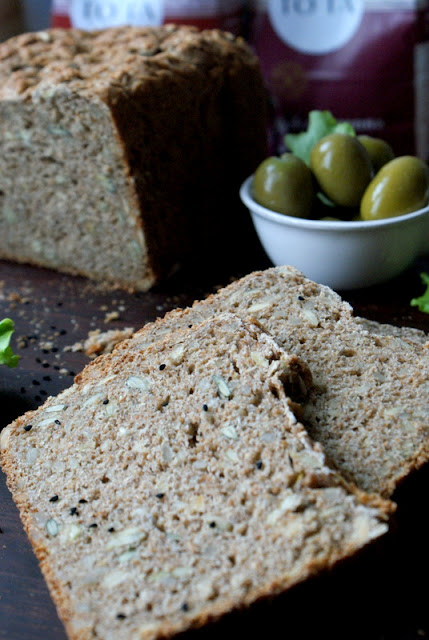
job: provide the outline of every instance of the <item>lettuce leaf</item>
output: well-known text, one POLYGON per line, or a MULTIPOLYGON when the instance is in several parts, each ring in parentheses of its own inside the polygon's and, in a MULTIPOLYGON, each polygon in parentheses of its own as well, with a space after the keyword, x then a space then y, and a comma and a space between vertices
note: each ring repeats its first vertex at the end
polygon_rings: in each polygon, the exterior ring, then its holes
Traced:
POLYGON ((17 366, 19 358, 18 356, 14 354, 10 345, 10 340, 15 328, 14 323, 11 319, 7 318, 0 321, 0 364, 4 364, 11 368, 17 366))
POLYGON ((292 153, 302 159, 308 166, 310 163, 310 155, 312 147, 322 138, 334 132, 344 133, 355 136, 355 131, 351 124, 344 122, 338 123, 330 111, 324 111, 314 110, 309 113, 308 123, 308 127, 307 131, 295 134, 287 134, 285 137, 285 143, 292 153))
POLYGON ((424 272, 420 274, 422 282, 426 285, 426 290, 421 296, 417 298, 413 298, 410 302, 411 306, 417 306, 419 309, 421 311, 429 314, 429 274, 424 272))

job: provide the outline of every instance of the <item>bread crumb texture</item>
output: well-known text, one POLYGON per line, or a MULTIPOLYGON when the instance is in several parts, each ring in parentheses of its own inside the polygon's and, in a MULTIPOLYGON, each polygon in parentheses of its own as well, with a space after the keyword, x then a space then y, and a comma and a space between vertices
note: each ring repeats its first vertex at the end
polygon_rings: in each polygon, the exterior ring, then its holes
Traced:
POLYGON ((122 27, 93 32, 57 29, 20 35, 0 44, 0 258, 31 263, 116 284, 126 288, 145 290, 170 273, 200 247, 213 231, 214 210, 218 229, 222 227, 222 213, 237 195, 240 182, 251 173, 266 151, 263 84, 257 59, 244 42, 232 35, 214 30, 200 31, 191 27, 169 25, 157 28, 122 27))
MULTIPOLYGON (((98 638, 106 640, 167 637, 253 603, 264 596, 274 595, 348 556, 387 531, 391 504, 358 492, 327 466, 321 446, 313 444, 292 411, 295 405, 285 390, 304 395, 310 382, 307 368, 277 345, 260 327, 227 313, 170 334, 145 347, 135 338, 89 364, 70 389, 47 401, 43 407, 18 419, 2 432, 2 463, 8 482, 70 638, 98 638)), ((248 295, 252 306, 262 305, 274 293, 266 290, 248 295)))
POLYGON ((246 319, 255 319, 274 337, 278 344, 307 363, 313 376, 313 385, 304 404, 304 423, 311 436, 322 444, 328 456, 342 474, 363 489, 389 497, 406 477, 429 460, 429 338, 424 332, 398 329, 354 318, 352 308, 329 288, 310 281, 293 267, 278 267, 248 275, 184 311, 174 311, 156 323, 145 327, 136 334, 134 344, 137 349, 177 327, 200 321, 214 314, 229 310, 246 319))

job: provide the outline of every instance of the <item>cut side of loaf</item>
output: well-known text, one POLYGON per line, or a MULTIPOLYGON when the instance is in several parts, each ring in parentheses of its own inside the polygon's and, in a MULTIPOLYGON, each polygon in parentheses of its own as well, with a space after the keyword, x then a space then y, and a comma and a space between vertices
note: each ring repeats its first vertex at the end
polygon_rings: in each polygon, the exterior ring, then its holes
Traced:
POLYGON ((387 335, 386 325, 366 324, 370 329, 377 328, 377 333, 370 333, 360 320, 354 319, 352 308, 329 288, 310 281, 293 267, 278 267, 248 275, 186 310, 174 310, 164 318, 139 330, 125 348, 129 350, 139 349, 171 331, 228 310, 246 319, 256 319, 286 351, 297 355, 310 367, 314 383, 304 404, 304 424, 313 438, 321 443, 332 462, 344 476, 365 490, 390 497, 404 478, 429 460, 429 348, 420 332, 392 331, 395 335, 387 335))
MULTIPOLYGON (((35 264, 116 284, 132 289, 146 290, 198 251, 215 228, 222 229, 222 212, 233 206, 237 208, 237 226, 246 223, 237 206, 240 182, 253 171, 266 152, 265 93, 257 59, 241 39, 220 31, 168 25, 157 28, 122 27, 90 32, 56 29, 16 36, 0 45, 0 258, 35 264)), ((216 241, 228 236, 218 233, 216 241)))
POLYGON ((178 331, 142 350, 132 341, 88 366, 72 387, 7 427, 1 434, 1 461, 7 480, 61 616, 71 639, 130 640, 169 637, 243 608, 267 596, 273 596, 348 557, 387 531, 392 504, 356 490, 327 466, 321 446, 312 442, 292 411, 296 405, 288 394, 304 393, 309 383, 308 371, 295 356, 288 356, 267 333, 231 314, 222 314, 198 325, 178 331))

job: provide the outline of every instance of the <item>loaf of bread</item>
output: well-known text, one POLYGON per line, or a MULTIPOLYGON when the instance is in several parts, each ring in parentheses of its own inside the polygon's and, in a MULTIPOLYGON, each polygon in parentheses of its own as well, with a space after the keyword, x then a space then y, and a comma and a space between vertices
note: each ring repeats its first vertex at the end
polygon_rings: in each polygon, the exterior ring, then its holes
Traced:
POLYGON ((212 243, 227 241, 249 218, 238 205, 238 186, 266 154, 265 93, 257 59, 242 40, 224 32, 169 25, 157 28, 113 28, 97 32, 59 29, 20 35, 0 45, 0 258, 31 263, 118 284, 131 289, 145 290, 203 248, 207 250, 207 237, 216 234, 212 243))
POLYGON ((130 640, 169 637, 246 607, 267 596, 273 596, 350 556, 387 531, 392 503, 356 490, 326 465, 321 445, 313 444, 294 414, 297 397, 305 392, 310 381, 307 368, 294 356, 287 355, 267 333, 231 314, 221 314, 201 324, 172 333, 142 350, 132 340, 88 365, 72 387, 7 427, 1 434, 1 461, 11 490, 70 639, 130 640))
POLYGON ((304 404, 304 423, 311 436, 322 444, 328 456, 342 474, 363 489, 389 497, 404 478, 429 460, 429 345, 423 332, 391 329, 397 335, 388 335, 388 326, 367 323, 367 327, 377 330, 372 334, 361 321, 354 318, 352 308, 329 288, 310 281, 293 267, 278 267, 248 275, 187 310, 173 310, 164 318, 141 329, 125 348, 129 350, 140 349, 174 329, 194 323, 224 311, 231 311, 246 319, 255 319, 273 335, 280 346, 297 355, 308 364, 313 376, 314 384, 304 404))

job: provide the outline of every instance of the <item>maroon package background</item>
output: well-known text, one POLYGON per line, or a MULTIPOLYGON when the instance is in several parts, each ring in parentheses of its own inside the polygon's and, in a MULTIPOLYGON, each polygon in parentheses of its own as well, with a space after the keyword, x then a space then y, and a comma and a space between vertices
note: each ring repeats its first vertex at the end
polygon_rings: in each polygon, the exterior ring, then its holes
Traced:
MULTIPOLYGON (((358 132, 381 137, 389 141, 397 155, 417 153, 427 161, 429 157, 428 125, 429 89, 428 7, 409 0, 374 0, 367 2, 360 0, 267 0, 253 3, 249 40, 259 57, 270 96, 271 118, 271 150, 281 151, 285 132, 296 132, 306 127, 308 111, 315 109, 326 109, 331 111, 337 119, 350 121, 358 132), (357 16, 345 43, 338 45, 338 34, 344 23, 332 15, 358 10, 360 4, 361 15, 357 16), (309 53, 301 49, 318 48, 317 40, 321 35, 322 23, 329 29, 335 29, 331 51, 309 53), (304 33, 311 21, 315 25, 305 46, 296 45, 304 33)), ((326 41, 319 49, 330 48, 326 41)))

